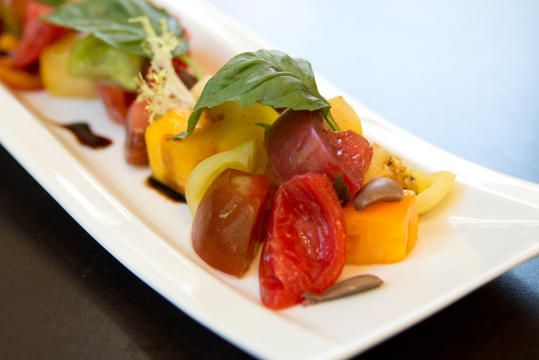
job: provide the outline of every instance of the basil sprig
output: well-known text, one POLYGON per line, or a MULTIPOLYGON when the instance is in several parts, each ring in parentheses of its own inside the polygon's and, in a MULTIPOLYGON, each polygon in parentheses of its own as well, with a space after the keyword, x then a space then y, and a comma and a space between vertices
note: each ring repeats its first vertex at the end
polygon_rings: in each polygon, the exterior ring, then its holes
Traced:
POLYGON ((164 10, 157 7, 150 3, 143 0, 88 0, 83 2, 67 3, 59 7, 53 12, 43 18, 45 21, 68 28, 91 34, 117 49, 130 53, 146 57, 150 56, 144 50, 143 45, 147 35, 141 23, 129 22, 130 19, 141 17, 148 17, 157 34, 161 35, 161 28, 160 19, 165 19, 168 30, 178 38, 179 44, 173 52, 174 57, 185 53, 188 46, 183 30, 174 17, 164 10))
POLYGON ((339 130, 338 126, 334 121, 329 113, 330 105, 318 91, 314 75, 310 63, 303 59, 293 58, 280 51, 274 50, 258 50, 260 51, 243 53, 234 57, 226 64, 208 81, 189 118, 187 130, 175 136, 175 138, 185 138, 192 133, 204 109, 208 107, 213 107, 228 101, 236 101, 243 107, 256 103, 277 108, 290 108, 296 110, 314 110, 323 109, 325 119, 333 130, 339 130))
POLYGON ((43 2, 50 5, 55 6, 61 5, 61 4, 65 3, 66 0, 42 0, 42 2, 43 2))

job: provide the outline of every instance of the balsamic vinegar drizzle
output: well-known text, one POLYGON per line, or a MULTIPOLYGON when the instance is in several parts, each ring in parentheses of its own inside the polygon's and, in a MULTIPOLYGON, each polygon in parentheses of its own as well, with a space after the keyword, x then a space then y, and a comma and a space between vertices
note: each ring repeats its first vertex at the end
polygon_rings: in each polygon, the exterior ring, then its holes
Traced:
MULTIPOLYGON (((75 135, 80 144, 96 149, 101 149, 107 147, 112 144, 112 141, 93 132, 87 122, 80 121, 76 121, 72 123, 63 124, 51 119, 43 114, 34 107, 31 103, 24 101, 25 108, 37 118, 48 124, 65 128, 75 135)), ((21 101, 20 97, 18 101, 21 101)))
POLYGON ((69 124, 56 124, 69 130, 75 135, 78 141, 82 144, 90 147, 94 149, 99 149, 104 148, 112 144, 112 141, 108 139, 93 133, 90 127, 87 123, 81 122, 76 122, 69 124))
POLYGON ((101 149, 107 147, 112 144, 112 141, 109 139, 96 134, 91 130, 90 126, 87 122, 77 121, 72 123, 64 124, 60 123, 49 118, 42 114, 34 108, 29 104, 25 103, 26 108, 32 112, 35 116, 47 123, 51 125, 58 126, 68 130, 75 135, 79 143, 86 146, 90 147, 94 149, 101 149))
POLYGON ((68 130, 75 135, 79 143, 86 146, 90 147, 94 149, 101 149, 107 147, 112 144, 112 141, 106 138, 96 134, 92 131, 89 124, 85 122, 80 121, 76 121, 72 123, 65 124, 59 123, 53 120, 42 115, 39 116, 47 123, 57 126, 62 127, 68 130))
POLYGON ((157 191, 162 195, 174 202, 181 203, 186 203, 186 200, 184 196, 150 176, 146 182, 147 186, 157 191))

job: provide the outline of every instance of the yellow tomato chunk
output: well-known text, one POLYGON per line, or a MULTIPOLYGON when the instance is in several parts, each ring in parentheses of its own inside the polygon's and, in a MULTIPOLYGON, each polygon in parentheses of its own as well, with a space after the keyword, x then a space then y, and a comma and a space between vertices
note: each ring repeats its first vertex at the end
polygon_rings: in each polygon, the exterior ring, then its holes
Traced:
POLYGON ((0 50, 1 52, 5 52, 16 51, 17 50, 19 46, 19 42, 18 38, 11 34, 7 32, 4 32, 0 34, 0 50))
POLYGON ((430 174, 427 174, 417 169, 413 169, 412 174, 417 183, 417 187, 419 192, 417 196, 417 206, 418 214, 421 215, 429 211, 436 206, 449 191, 453 185, 456 175, 448 171, 441 171, 430 174))
POLYGON ((342 131, 350 130, 354 131, 362 136, 362 125, 359 117, 355 111, 346 101, 342 96, 338 96, 329 100, 331 107, 330 112, 333 118, 338 125, 342 131))
POLYGON ((348 242, 347 263, 356 265, 383 264, 393 263, 402 261, 411 251, 416 243, 419 223, 417 214, 415 193, 410 190, 404 190, 404 199, 399 202, 381 202, 370 206, 358 213, 351 202, 344 208, 348 235, 348 242))
POLYGON ((263 146, 265 129, 257 124, 261 123, 271 125, 280 115, 271 107, 255 104, 245 107, 241 107, 239 103, 229 101, 207 110, 214 123, 215 129, 215 145, 217 152, 221 152, 231 150, 237 146, 250 140, 255 140, 256 152, 256 158, 253 159, 255 168, 263 167, 267 161, 267 157, 266 152, 263 146))
POLYGON ((218 153, 206 159, 198 164, 192 172, 188 180, 185 190, 186 200, 193 218, 199 205, 207 190, 218 176, 228 169, 233 169, 251 173, 250 165, 251 161, 251 154, 242 150, 230 150, 218 153))
POLYGON ((50 45, 43 50, 40 56, 40 71, 44 86, 49 92, 50 96, 61 97, 88 98, 95 98, 97 95, 96 85, 93 81, 83 78, 75 78, 68 73, 71 51, 76 42, 80 39, 80 35, 74 33, 66 36, 50 45))
POLYGON ((185 187, 192 171, 200 162, 216 153, 213 142, 211 121, 204 112, 191 135, 183 139, 170 139, 175 135, 187 129, 187 123, 191 110, 180 108, 171 111, 148 126, 145 135, 146 144, 149 157, 149 162, 153 178, 181 194, 185 194, 185 187))

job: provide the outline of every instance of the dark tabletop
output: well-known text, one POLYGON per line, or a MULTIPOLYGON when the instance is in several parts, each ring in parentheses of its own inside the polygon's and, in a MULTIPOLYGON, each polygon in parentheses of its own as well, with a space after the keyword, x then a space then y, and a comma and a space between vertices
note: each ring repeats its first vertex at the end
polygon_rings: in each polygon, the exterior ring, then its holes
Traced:
MULTIPOLYGON (((220 1, 215 3, 292 55, 310 59, 316 71, 377 112, 407 130, 457 155, 501 172, 533 182, 539 182, 538 142, 539 120, 539 3, 532 1, 325 1, 302 2, 272 1, 275 16, 267 16, 267 2, 220 1)), ((98 244, 35 182, 4 148, 0 146, 0 359, 153 359, 186 358, 192 359, 249 358, 246 354, 195 322, 136 277, 98 244)), ((436 314, 361 355, 361 359, 395 358, 412 359, 539 359, 539 256, 492 281, 436 314)))

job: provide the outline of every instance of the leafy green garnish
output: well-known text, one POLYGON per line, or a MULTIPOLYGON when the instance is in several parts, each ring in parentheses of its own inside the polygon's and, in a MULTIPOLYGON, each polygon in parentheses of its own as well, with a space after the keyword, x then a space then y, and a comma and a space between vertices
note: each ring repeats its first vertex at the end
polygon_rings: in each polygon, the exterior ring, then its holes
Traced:
POLYGON ((152 27, 158 31, 162 28, 160 21, 164 20, 169 31, 180 41, 172 53, 174 57, 185 53, 188 46, 183 30, 174 17, 150 3, 143 0, 89 0, 82 2, 64 4, 42 19, 60 26, 91 34, 117 49, 130 53, 147 57, 151 57, 147 50, 148 46, 146 42, 147 35, 142 25, 138 22, 129 22, 131 18, 148 17, 152 27))
POLYGON ((266 123, 255 123, 255 125, 263 127, 266 130, 264 131, 269 131, 271 129, 271 125, 266 123))
POLYGON ((274 50, 258 50, 260 51, 243 53, 234 57, 226 64, 208 81, 189 118, 187 130, 177 135, 176 138, 185 138, 192 133, 204 109, 208 107, 213 107, 228 101, 234 101, 245 107, 256 103, 277 108, 290 108, 296 110, 314 110, 323 109, 325 118, 333 130, 340 130, 329 113, 330 105, 318 91, 314 75, 310 63, 305 60, 297 58, 292 58, 283 52, 274 50))
POLYGON ((161 28, 161 33, 159 36, 147 16, 130 19, 129 23, 141 23, 147 35, 147 41, 148 47, 147 52, 152 54, 148 74, 146 79, 139 73, 139 94, 137 101, 147 101, 146 109, 150 112, 149 122, 153 122, 154 118, 162 115, 177 107, 182 107, 193 108, 195 103, 195 99, 189 90, 179 77, 174 68, 172 57, 172 52, 177 46, 179 40, 168 30, 166 22, 162 18, 160 22, 161 28))
POLYGON ((131 92, 136 92, 137 88, 137 75, 143 69, 144 61, 141 56, 127 53, 119 50, 105 43, 91 34, 76 43, 73 47, 71 53, 69 67, 69 73, 76 77, 83 77, 94 80, 109 80, 114 82, 119 85, 124 89, 131 92))
POLYGON ((56 6, 61 5, 67 1, 65 0, 40 0, 43 2, 50 5, 56 6))

